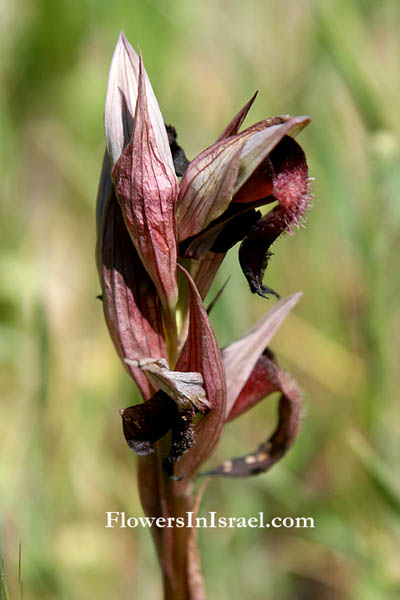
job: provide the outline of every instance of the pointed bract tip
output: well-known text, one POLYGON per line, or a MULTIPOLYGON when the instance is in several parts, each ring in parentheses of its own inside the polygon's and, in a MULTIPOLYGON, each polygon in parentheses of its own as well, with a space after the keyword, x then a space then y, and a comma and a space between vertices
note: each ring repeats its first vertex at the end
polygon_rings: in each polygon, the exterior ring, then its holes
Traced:
POLYGON ((117 41, 121 41, 128 52, 131 51, 135 52, 132 46, 126 36, 124 30, 122 30, 120 31, 119 40, 117 41))
POLYGON ((312 121, 312 117, 308 115, 304 115, 302 116, 297 117, 293 120, 298 123, 296 128, 296 124, 295 122, 293 130, 290 135, 294 136, 298 133, 312 121))

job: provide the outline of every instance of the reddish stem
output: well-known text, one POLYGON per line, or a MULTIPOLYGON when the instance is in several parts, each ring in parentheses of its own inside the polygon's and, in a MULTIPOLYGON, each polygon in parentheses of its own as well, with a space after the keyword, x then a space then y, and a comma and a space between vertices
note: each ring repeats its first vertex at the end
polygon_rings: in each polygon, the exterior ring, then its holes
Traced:
MULTIPOLYGON (((199 555, 197 544, 196 528, 180 527, 152 527, 152 533, 163 578, 164 600, 206 600, 199 555)), ((139 489, 142 505, 146 515, 150 517, 163 517, 167 519, 173 517, 175 524, 178 517, 182 518, 186 524, 188 519, 187 512, 193 512, 193 520, 197 513, 201 492, 196 497, 192 495, 193 482, 183 480, 179 482, 169 479, 163 471, 161 465, 161 457, 166 454, 162 451, 159 444, 155 453, 147 457, 140 457, 138 462, 139 468, 138 476, 139 480, 139 489)))

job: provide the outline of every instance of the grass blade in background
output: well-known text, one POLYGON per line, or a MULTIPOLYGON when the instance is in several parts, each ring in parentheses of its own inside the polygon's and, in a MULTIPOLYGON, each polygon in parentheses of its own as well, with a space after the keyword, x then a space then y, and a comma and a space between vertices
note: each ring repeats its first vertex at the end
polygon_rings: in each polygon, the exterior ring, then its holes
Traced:
POLYGON ((5 572, 4 563, 3 559, 0 556, 0 600, 10 600, 8 592, 7 587, 5 576, 5 572))
POLYGON ((396 513, 400 515, 400 486, 395 474, 384 462, 378 455, 361 434, 361 433, 353 429, 349 431, 347 438, 350 446, 369 475, 373 483, 382 495, 387 503, 396 513))

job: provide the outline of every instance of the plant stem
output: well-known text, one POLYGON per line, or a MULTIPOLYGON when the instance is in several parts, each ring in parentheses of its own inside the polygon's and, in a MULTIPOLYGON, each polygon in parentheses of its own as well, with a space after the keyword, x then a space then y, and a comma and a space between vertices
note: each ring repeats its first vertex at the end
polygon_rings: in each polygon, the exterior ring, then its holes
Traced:
POLYGON ((147 516, 169 518, 173 527, 156 527, 152 528, 153 537, 163 578, 164 600, 206 600, 197 545, 196 528, 186 527, 189 512, 193 512, 193 520, 198 510, 199 498, 195 498, 191 493, 193 485, 191 481, 184 481, 179 482, 169 479, 163 471, 161 465, 161 457, 165 455, 160 443, 155 453, 148 457, 139 457, 139 489, 143 508, 147 516), (177 527, 176 523, 177 518, 182 519, 186 526, 177 527))
POLYGON ((175 308, 167 307, 163 310, 164 318, 164 322, 165 336, 167 347, 168 356, 170 367, 173 369, 176 363, 178 356, 178 349, 179 345, 178 336, 178 332, 176 320, 176 315, 175 308))

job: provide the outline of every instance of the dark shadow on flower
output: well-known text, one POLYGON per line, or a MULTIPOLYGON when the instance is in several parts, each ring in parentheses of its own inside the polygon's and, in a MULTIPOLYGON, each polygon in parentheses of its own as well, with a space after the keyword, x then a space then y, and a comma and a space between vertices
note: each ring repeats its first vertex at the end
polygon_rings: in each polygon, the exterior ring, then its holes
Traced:
POLYGON ((166 130, 168 135, 168 139, 173 160, 175 170, 175 174, 179 177, 183 176, 190 164, 190 162, 187 158, 183 148, 178 145, 177 140, 177 133, 175 128, 171 125, 166 125, 166 130))
POLYGON ((124 435, 128 445, 136 454, 145 456, 153 452, 153 444, 165 435, 174 425, 179 417, 179 412, 176 404, 166 393, 159 391, 151 398, 145 402, 120 410, 122 421, 124 435))

